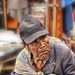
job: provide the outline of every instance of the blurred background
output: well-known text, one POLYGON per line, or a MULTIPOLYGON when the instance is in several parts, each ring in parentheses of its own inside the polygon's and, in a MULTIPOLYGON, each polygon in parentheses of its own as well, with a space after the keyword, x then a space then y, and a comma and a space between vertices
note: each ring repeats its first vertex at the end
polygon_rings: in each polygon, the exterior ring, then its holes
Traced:
POLYGON ((49 36, 54 37, 55 37, 61 40, 70 48, 73 53, 75 53, 75 0, 0 0, 0 75, 11 75, 9 74, 13 71, 15 63, 16 57, 18 54, 24 47, 19 35, 19 30, 18 28, 20 24, 25 17, 25 15, 28 15, 32 17, 36 18, 41 21, 43 25, 49 32, 49 36))

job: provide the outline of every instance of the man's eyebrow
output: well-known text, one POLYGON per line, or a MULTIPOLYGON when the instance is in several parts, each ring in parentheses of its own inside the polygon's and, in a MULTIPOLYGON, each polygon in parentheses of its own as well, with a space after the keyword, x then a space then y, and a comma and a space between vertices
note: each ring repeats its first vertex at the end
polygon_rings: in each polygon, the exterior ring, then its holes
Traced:
POLYGON ((46 37, 46 35, 42 35, 44 36, 41 36, 41 38, 44 37, 46 37))

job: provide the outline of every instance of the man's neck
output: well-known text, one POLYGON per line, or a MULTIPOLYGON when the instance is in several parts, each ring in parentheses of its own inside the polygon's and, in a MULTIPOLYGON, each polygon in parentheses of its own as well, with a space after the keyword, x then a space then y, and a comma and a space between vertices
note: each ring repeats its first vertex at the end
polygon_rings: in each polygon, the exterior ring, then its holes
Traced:
POLYGON ((49 58, 49 55, 46 59, 40 60, 42 59, 37 58, 34 56, 33 55, 33 60, 35 64, 38 68, 41 66, 42 62, 45 64, 49 58))

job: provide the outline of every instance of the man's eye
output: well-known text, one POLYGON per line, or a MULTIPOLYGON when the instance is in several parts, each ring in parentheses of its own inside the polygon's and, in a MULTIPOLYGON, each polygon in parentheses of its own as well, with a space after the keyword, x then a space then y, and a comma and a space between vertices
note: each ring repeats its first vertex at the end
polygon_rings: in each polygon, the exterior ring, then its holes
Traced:
POLYGON ((47 37, 45 36, 41 37, 44 39, 47 37))
POLYGON ((37 43, 37 40, 35 40, 34 43, 37 43))
POLYGON ((45 37, 42 38, 45 39, 45 37))

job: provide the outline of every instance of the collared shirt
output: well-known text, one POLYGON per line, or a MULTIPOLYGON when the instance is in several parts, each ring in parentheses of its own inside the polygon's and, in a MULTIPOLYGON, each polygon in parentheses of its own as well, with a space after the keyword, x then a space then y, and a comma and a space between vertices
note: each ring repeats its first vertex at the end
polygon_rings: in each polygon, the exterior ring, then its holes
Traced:
POLYGON ((42 60, 41 66, 38 68, 38 66, 36 66, 34 62, 32 63, 33 67, 36 72, 41 71, 42 71, 42 68, 45 64, 49 58, 49 55, 46 59, 42 60))
POLYGON ((42 71, 42 68, 45 64, 42 62, 41 66, 38 68, 34 63, 32 64, 35 71, 37 72, 42 71))

